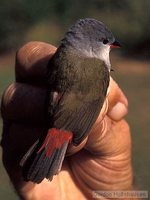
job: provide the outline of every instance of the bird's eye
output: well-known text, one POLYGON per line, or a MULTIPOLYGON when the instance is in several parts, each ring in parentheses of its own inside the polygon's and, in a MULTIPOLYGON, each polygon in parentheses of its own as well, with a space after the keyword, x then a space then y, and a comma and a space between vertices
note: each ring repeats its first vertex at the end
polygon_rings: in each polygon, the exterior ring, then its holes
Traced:
POLYGON ((109 41, 106 39, 104 39, 103 42, 103 44, 107 44, 109 41))

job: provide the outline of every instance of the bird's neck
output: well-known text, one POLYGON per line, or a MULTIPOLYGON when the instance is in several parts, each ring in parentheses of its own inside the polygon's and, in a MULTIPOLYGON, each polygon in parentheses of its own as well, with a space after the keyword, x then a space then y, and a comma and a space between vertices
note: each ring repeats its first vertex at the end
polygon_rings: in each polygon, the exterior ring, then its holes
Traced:
POLYGON ((72 44, 68 44, 68 43, 66 44, 62 44, 60 47, 60 49, 64 49, 66 52, 70 52, 77 55, 77 56, 82 57, 94 58, 98 59, 103 62, 104 62, 109 71, 111 70, 110 55, 109 57, 110 50, 110 46, 108 46, 94 50, 89 46, 89 47, 83 49, 82 46, 78 45, 78 46, 72 44))
POLYGON ((111 68, 111 66, 109 52, 110 54, 110 48, 109 46, 105 46, 107 47, 100 48, 96 50, 90 49, 86 51, 85 49, 83 52, 83 54, 87 57, 95 58, 99 59, 99 60, 104 62, 110 72, 111 68))

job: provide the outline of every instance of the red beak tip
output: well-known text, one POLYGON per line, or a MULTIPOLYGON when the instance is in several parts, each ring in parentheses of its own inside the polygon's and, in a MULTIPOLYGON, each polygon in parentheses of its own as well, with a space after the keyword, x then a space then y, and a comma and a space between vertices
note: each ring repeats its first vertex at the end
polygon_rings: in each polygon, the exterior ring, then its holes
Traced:
POLYGON ((110 47, 113 48, 120 48, 121 46, 119 42, 118 41, 114 41, 111 45, 110 43, 110 47))
POLYGON ((121 46, 119 46, 111 44, 110 47, 113 48, 121 48, 121 46))

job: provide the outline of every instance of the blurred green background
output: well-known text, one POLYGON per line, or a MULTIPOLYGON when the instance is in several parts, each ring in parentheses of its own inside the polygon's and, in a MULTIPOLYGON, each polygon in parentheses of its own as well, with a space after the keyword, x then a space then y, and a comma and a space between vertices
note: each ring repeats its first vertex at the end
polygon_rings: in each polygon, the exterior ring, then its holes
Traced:
MULTIPOLYGON (((15 52, 20 46, 29 41, 34 40, 38 40, 48 42, 54 45, 58 45, 68 27, 77 19, 87 17, 92 17, 102 21, 110 28, 118 39, 122 44, 123 48, 115 51, 111 53, 112 66, 115 70, 112 75, 122 88, 129 100, 129 112, 127 119, 131 128, 133 144, 133 159, 135 183, 142 190, 150 190, 150 161, 149 157, 150 145, 150 129, 149 125, 150 115, 150 48, 150 0, 114 0, 116 1, 108 0, 55 0, 10 0, 1 0, 0 3, 0 98, 1 98, 3 91, 14 79, 15 52)), ((1 162, 0 160, 0 199, 5 200, 14 200, 18 199, 11 185, 1 162)), ((0 127, 2 131, 2 121, 0 118, 0 127)))

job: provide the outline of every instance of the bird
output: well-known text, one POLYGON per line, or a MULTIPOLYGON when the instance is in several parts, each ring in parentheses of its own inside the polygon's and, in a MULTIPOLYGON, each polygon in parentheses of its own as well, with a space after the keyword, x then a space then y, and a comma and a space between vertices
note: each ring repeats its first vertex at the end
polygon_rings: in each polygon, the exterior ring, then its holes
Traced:
POLYGON ((92 18, 78 19, 68 30, 65 35, 55 53, 49 61, 47 68, 47 74, 46 78, 47 84, 47 102, 46 106, 47 118, 47 125, 46 133, 41 136, 29 149, 20 162, 20 166, 22 167, 23 175, 25 181, 31 181, 38 184, 42 182, 45 178, 52 181, 54 175, 56 175, 60 172, 65 155, 69 144, 78 145, 85 139, 96 120, 100 112, 106 97, 107 91, 109 85, 111 66, 109 55, 111 48, 116 48, 121 46, 112 33, 103 22, 92 18))

